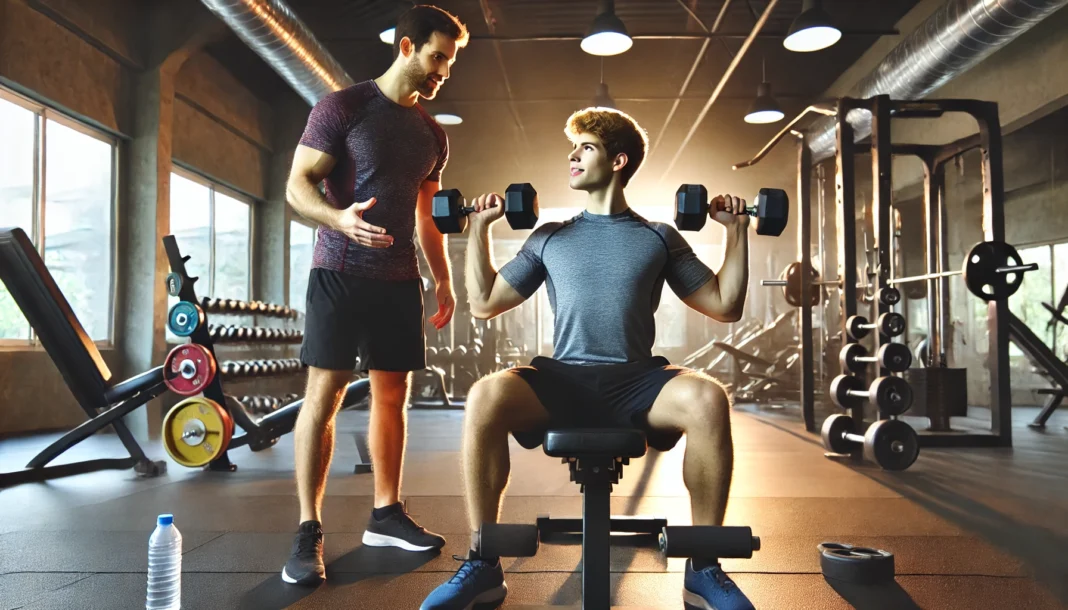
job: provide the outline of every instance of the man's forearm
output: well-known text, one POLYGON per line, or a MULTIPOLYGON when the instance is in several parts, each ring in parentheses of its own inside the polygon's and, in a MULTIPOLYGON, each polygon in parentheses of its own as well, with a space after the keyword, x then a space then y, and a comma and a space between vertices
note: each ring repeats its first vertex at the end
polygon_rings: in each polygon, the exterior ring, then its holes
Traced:
POLYGON ((451 270, 446 252, 447 241, 446 236, 439 232, 430 217, 417 217, 416 229, 420 245, 435 282, 440 283, 451 280, 451 270))
POLYGON ((733 313, 740 314, 744 306, 747 292, 749 275, 748 230, 743 227, 731 227, 726 232, 726 239, 723 264, 717 275, 721 300, 725 308, 733 313))
POLYGON ((493 266, 489 252, 489 227, 475 223, 470 223, 466 253, 465 276, 465 285, 470 303, 473 310, 489 300, 497 273, 493 266))
POLYGON ((293 177, 288 181, 286 193, 288 202, 299 215, 318 224, 333 228, 340 211, 331 204, 319 190, 316 184, 312 184, 309 179, 302 177, 293 177))

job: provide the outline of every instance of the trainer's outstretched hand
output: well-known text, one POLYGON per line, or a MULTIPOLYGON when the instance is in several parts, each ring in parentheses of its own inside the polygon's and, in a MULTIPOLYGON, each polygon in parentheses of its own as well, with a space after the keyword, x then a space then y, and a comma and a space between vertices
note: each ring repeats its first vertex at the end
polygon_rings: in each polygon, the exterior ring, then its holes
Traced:
POLYGON ((374 206, 377 199, 373 197, 365 202, 357 202, 342 211, 334 227, 337 230, 343 233, 359 244, 374 248, 389 248, 393 243, 393 237, 386 234, 386 229, 367 223, 362 217, 364 212, 374 206))

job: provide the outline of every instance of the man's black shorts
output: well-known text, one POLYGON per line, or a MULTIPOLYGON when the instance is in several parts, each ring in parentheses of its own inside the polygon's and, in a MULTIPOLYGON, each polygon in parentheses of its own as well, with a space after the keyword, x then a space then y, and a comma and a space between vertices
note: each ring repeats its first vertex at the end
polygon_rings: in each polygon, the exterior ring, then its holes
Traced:
POLYGON ((421 280, 387 281, 362 278, 326 269, 312 268, 308 286, 304 338, 300 357, 304 365, 333 370, 353 370, 359 356, 361 371, 376 370, 403 372, 426 368, 423 300, 421 280))
MULTIPOLYGON (((666 451, 674 447, 682 436, 681 432, 654 431, 648 425, 647 414, 665 384, 678 375, 689 372, 687 368, 673 365, 665 358, 657 356, 645 360, 622 364, 590 365, 569 364, 545 357, 535 357, 529 365, 510 369, 513 373, 520 376, 533 390, 551 417, 550 428, 638 428, 646 433, 648 444, 657 450, 666 451)), ((533 449, 543 442, 544 430, 512 433, 520 445, 528 449, 533 449)))

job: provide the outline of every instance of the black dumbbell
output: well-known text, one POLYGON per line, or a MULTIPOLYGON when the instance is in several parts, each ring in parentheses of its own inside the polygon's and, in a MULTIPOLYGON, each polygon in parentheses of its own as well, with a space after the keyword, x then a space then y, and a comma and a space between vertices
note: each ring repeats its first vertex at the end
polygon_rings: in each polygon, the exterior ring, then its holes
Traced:
POLYGON ((221 366, 221 371, 224 376, 233 376, 236 372, 236 363, 232 361, 224 361, 221 366))
POLYGON ((246 376, 250 375, 251 368, 251 364, 247 361, 243 361, 238 364, 237 374, 241 376, 246 376))
POLYGON ((901 298, 900 291, 894 287, 889 286, 878 289, 877 294, 878 300, 885 305, 892 306, 900 302, 901 298))
POLYGON ((880 315, 875 324, 869 323, 865 317, 857 315, 851 316, 846 320, 846 328, 849 336, 856 340, 860 340, 867 336, 870 330, 878 329, 882 335, 892 338, 900 335, 905 331, 906 323, 905 319, 902 315, 895 312, 890 312, 880 315))
POLYGON ((468 352, 468 347, 462 344, 457 346, 453 352, 453 357, 458 360, 462 359, 466 357, 468 352))
MULTIPOLYGON (((515 230, 532 229, 537 223, 539 210, 538 195, 530 183, 518 183, 507 186, 504 198, 504 214, 510 226, 515 230)), ((475 211, 472 206, 463 206, 464 199, 459 189, 447 189, 435 193, 432 202, 432 218, 440 233, 462 233, 467 227, 467 215, 475 211)))
POLYGON ((879 377, 865 391, 860 378, 850 375, 838 375, 831 381, 830 396, 837 406, 847 409, 859 406, 861 400, 867 399, 879 408, 880 412, 892 416, 902 415, 911 407, 913 400, 913 393, 910 385, 903 378, 892 376, 879 377))
POLYGON ((847 415, 841 414, 833 414, 825 420, 821 432, 823 443, 827 450, 839 454, 848 454, 858 446, 863 447, 864 456, 884 469, 897 471, 906 469, 914 463, 919 453, 918 435, 912 427, 900 420, 885 419, 873 423, 862 436, 853 432, 853 419, 847 415))
POLYGON ((269 369, 272 374, 278 374, 284 371, 280 361, 271 361, 269 369))
MULTIPOLYGON (((754 225, 758 235, 780 236, 788 225, 789 215, 789 199, 787 193, 781 189, 761 188, 756 198, 755 205, 746 207, 745 213, 755 218, 754 225)), ((679 230, 698 231, 702 229, 709 215, 710 209, 707 189, 702 185, 684 184, 676 191, 675 212, 675 224, 679 230)), ((722 210, 722 200, 717 205, 722 210)))
POLYGON ((870 357, 865 347, 858 343, 848 343, 840 350, 840 362, 843 372, 864 372, 867 363, 875 363, 893 372, 903 372, 911 366, 912 360, 912 353, 906 345, 898 343, 886 343, 879 347, 876 357, 870 357))

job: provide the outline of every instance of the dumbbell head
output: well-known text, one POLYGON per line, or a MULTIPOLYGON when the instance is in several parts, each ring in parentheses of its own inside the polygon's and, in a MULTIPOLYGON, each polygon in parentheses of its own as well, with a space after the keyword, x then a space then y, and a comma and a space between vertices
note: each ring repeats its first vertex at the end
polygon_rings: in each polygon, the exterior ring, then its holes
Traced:
POLYGON ((789 199, 787 194, 783 189, 767 188, 760 188, 754 204, 756 220, 755 225, 756 234, 770 236, 780 236, 786 228, 789 218, 789 199))
POLYGON ((674 221, 678 230, 683 231, 698 231, 702 229, 708 216, 709 207, 707 190, 703 185, 683 184, 676 192, 675 200, 674 221))
POLYGON ((878 377, 871 385, 869 389, 869 399, 873 405, 877 405, 881 413, 891 416, 897 416, 903 414, 911 407, 913 400, 913 392, 907 381, 902 378, 893 376, 878 377))
POLYGON ((879 349, 876 356, 878 360, 879 365, 893 372, 902 372, 908 369, 912 363, 912 354, 910 349, 906 345, 899 343, 885 343, 879 349))
POLYGON ((438 192, 433 196, 431 208, 433 222, 439 231, 444 234, 453 233, 462 233, 467 225, 466 212, 462 209, 463 197, 459 189, 446 189, 438 192))
POLYGON ((835 377, 832 381, 830 388, 830 395, 834 403, 841 408, 847 409, 856 406, 858 402, 858 398, 850 394, 851 391, 863 391, 863 386, 859 378, 851 375, 847 375, 843 374, 835 377))
POLYGON ((906 321, 903 315, 895 312, 888 312, 883 314, 878 318, 877 323, 880 331, 884 336, 891 337, 895 337, 904 333, 906 326, 906 321))
POLYGON ((906 470, 917 458, 920 450, 918 436, 914 429, 902 420, 885 419, 872 424, 866 431, 864 437, 864 457, 887 470, 906 470))
POLYGON ((900 291, 894 287, 889 286, 879 289, 877 294, 879 302, 891 306, 897 304, 901 299, 900 291))
POLYGON ((866 318, 859 315, 852 315, 846 321, 846 329, 849 336, 855 340, 860 340, 867 336, 871 327, 866 318))
POLYGON ((510 227, 516 230, 532 229, 537 224, 539 213, 539 205, 537 192, 530 183, 516 183, 508 186, 505 192, 504 203, 505 209, 504 213, 510 227))
POLYGON ((849 454, 856 444, 852 441, 847 439, 844 435, 853 431, 853 421, 850 416, 843 414, 833 414, 825 420, 821 429, 821 437, 825 448, 829 451, 839 454, 849 454))
POLYGON ((868 356, 867 349, 862 345, 858 343, 847 343, 840 351, 839 361, 843 373, 848 372, 863 372, 866 368, 867 362, 863 361, 858 361, 858 358, 864 358, 868 356))
POLYGON ((456 347, 453 353, 455 358, 461 359, 467 356, 468 350, 466 345, 461 344, 456 347))

